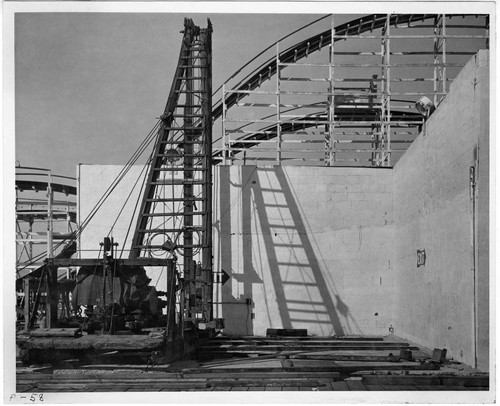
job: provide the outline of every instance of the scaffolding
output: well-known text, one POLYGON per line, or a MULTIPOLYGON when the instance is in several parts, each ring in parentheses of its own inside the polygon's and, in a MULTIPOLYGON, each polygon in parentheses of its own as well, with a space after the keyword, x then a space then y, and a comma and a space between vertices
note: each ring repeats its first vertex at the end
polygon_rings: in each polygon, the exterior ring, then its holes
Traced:
MULTIPOLYGON (((36 315, 34 311, 40 302, 45 303, 45 314, 50 315, 48 300, 50 293, 50 285, 46 270, 46 261, 62 255, 68 255, 75 252, 74 232, 76 228, 76 179, 67 176, 53 175, 50 169, 16 166, 16 249, 17 307, 18 319, 26 331, 35 321, 36 315)), ((52 275, 55 283, 63 283, 73 277, 76 271, 75 267, 67 267, 52 275)), ((69 299, 62 289, 57 300, 62 302, 58 309, 61 317, 67 317, 69 313, 69 299)))
POLYGON ((214 109, 214 119, 221 115, 222 129, 221 144, 214 149, 214 159, 223 164, 291 164, 337 166, 377 166, 392 167, 418 134, 426 118, 415 109, 415 104, 421 97, 428 97, 437 106, 446 95, 449 84, 467 60, 479 50, 488 46, 488 15, 395 15, 389 14, 368 16, 336 26, 334 16, 330 16, 330 29, 282 50, 282 40, 275 44, 275 55, 234 86, 230 80, 223 84, 221 100, 214 109))

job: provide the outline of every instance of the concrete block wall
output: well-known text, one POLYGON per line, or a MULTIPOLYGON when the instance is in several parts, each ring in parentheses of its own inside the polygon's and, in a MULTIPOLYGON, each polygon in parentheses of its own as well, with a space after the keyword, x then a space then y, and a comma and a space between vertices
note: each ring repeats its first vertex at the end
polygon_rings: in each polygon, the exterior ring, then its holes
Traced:
POLYGON ((447 96, 427 121, 421 133, 393 169, 394 211, 395 232, 394 236, 395 316, 395 334, 431 348, 448 348, 448 355, 471 366, 477 364, 483 369, 488 369, 488 250, 487 243, 483 240, 478 268, 478 235, 487 239, 489 222, 484 218, 478 224, 477 201, 474 215, 471 193, 470 168, 475 166, 480 178, 478 193, 483 206, 482 216, 487 213, 488 185, 488 163, 485 159, 488 154, 488 54, 480 51, 463 69, 451 85, 447 96), (425 265, 417 266, 417 250, 425 250, 426 258, 425 265), (479 348, 475 341, 481 341, 479 348))
MULTIPOLYGON (((100 254, 101 259, 103 252, 99 253, 99 244, 107 236, 113 237, 118 246, 118 257, 128 258, 129 252, 137 218, 140 202, 139 192, 144 181, 145 173, 142 166, 133 166, 109 196, 102 204, 82 233, 79 244, 81 258, 95 258, 100 254)), ((81 224, 89 215, 113 182, 113 180, 119 176, 123 169, 123 165, 94 165, 80 164, 77 168, 78 194, 78 217, 81 224)), ((149 267, 146 272, 152 280, 151 284, 159 290, 165 291, 167 286, 166 279, 166 273, 160 268, 149 267)))
MULTIPOLYGON (((92 258, 99 252, 99 244, 112 228, 112 236, 120 243, 119 250, 123 248, 126 255, 130 246, 134 223, 137 217, 137 212, 134 217, 134 211, 139 195, 139 191, 145 175, 141 175, 141 166, 133 166, 111 194, 103 203, 81 235, 80 247, 82 258, 92 258), (127 234, 128 227, 131 221, 134 221, 125 247, 122 246, 127 234), (133 188, 134 182, 141 176, 137 186, 133 188)), ((78 216, 81 224, 89 215, 113 182, 123 169, 123 165, 94 165, 80 164, 77 168, 78 192, 78 216)))
MULTIPOLYGON (((488 371, 489 351, 489 106, 488 53, 480 52, 471 60, 454 81, 447 96, 427 122, 423 131, 393 169, 377 168, 214 166, 214 269, 226 271, 232 278, 217 292, 217 316, 225 317, 227 334, 265 334, 266 328, 307 328, 310 334, 387 334, 392 325, 395 334, 427 347, 445 347, 455 359, 488 371), (475 217, 471 198, 470 166, 476 167, 475 217), (425 250, 425 265, 417 266, 417 250, 425 250)), ((142 168, 135 166, 90 223, 81 238, 82 257, 95 257, 99 243, 114 224, 113 235, 122 245, 137 204, 138 188, 122 207, 142 168), (120 219, 114 223, 120 210, 120 219)), ((104 165, 79 165, 79 214, 82 221, 120 171, 122 166, 104 165)), ((166 289, 160 270, 147 270, 160 291, 166 289)), ((130 234, 124 247, 127 251, 131 238, 130 234)))
POLYGON ((216 206, 215 217, 215 269, 222 269, 232 277, 219 293, 219 312, 225 318, 226 334, 264 335, 267 328, 307 328, 310 335, 349 334, 386 334, 393 320, 392 312, 393 270, 391 265, 393 242, 392 170, 364 168, 217 166, 214 173, 216 206))

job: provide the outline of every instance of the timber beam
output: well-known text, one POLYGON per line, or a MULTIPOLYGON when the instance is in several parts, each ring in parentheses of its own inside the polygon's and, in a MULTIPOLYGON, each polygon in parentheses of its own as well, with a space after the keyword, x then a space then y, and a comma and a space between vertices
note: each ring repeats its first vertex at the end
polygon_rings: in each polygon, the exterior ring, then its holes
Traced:
MULTIPOLYGON (((116 259, 112 260, 115 264, 125 266, 125 265, 132 266, 167 266, 168 263, 172 261, 172 259, 154 258, 144 258, 140 257, 138 258, 134 258, 116 259)), ((104 264, 103 259, 83 258, 55 258, 50 261, 51 264, 58 267, 83 266, 91 266, 100 265, 104 264)))

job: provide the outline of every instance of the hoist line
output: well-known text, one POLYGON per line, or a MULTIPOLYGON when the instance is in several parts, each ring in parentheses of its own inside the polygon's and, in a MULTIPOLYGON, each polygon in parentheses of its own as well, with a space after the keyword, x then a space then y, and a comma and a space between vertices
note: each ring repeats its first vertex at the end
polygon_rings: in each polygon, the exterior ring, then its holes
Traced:
MULTIPOLYGON (((78 238, 94 216, 107 199, 112 192, 130 169, 144 152, 154 138, 157 133, 161 120, 158 121, 136 150, 128 160, 120 172, 107 189, 86 218, 83 221, 78 229, 73 233, 72 240, 76 240, 78 238)), ((17 268, 17 273, 31 266, 43 258, 47 255, 47 251, 44 251, 34 257, 26 264, 21 268, 17 268)), ((53 249, 54 252, 56 250, 67 242, 68 238, 65 238, 58 243, 53 249)))
MULTIPOLYGON (((136 202, 132 215, 131 220, 129 223, 122 248, 120 252, 119 258, 121 259, 124 251, 125 245, 126 242, 130 232, 132 225, 132 221, 134 218, 138 208, 140 199, 141 199, 145 184, 147 183, 143 182, 141 185, 136 202)), ((150 165, 151 161, 152 161, 154 152, 152 151, 149 158, 143 168, 143 170, 150 165)), ((141 170, 141 174, 142 176, 142 172, 141 170)))
POLYGON ((116 177, 84 220, 77 231, 77 236, 81 235, 81 233, 89 223, 113 191, 125 176, 138 159, 143 153, 148 146, 154 138, 160 122, 159 120, 138 148, 124 166, 120 172, 116 177))
POLYGON ((137 185, 139 181, 143 175, 144 171, 148 166, 150 161, 150 159, 149 158, 143 166, 135 182, 127 196, 127 197, 124 202, 113 223, 111 226, 109 231, 107 235, 109 237, 113 231, 113 230, 121 215, 126 205, 137 185))

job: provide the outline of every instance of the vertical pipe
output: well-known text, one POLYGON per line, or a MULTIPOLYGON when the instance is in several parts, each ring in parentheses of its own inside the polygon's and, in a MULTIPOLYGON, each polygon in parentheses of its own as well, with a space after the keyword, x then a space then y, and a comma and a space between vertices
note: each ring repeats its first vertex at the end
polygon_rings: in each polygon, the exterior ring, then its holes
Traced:
POLYGON ((387 166, 391 166, 391 66, 390 68, 391 60, 390 37, 390 14, 388 14, 386 21, 386 42, 387 74, 386 83, 387 93, 387 97, 386 101, 387 105, 387 113, 386 117, 387 121, 386 131, 387 141, 387 166))
POLYGON ((57 279, 57 268, 50 264, 53 257, 53 192, 51 184, 51 172, 49 171, 48 176, 47 197, 48 201, 47 210, 47 259, 48 263, 47 268, 47 279, 46 283, 47 291, 47 304, 46 308, 47 326, 50 328, 56 327, 57 321, 58 300, 57 279))
MULTIPOLYGON (((30 235, 29 233, 28 239, 32 241, 33 237, 31 233, 33 232, 33 226, 34 222, 32 218, 30 218, 29 223, 29 230, 28 228, 30 235)), ((29 261, 31 262, 33 257, 33 242, 28 242, 29 246, 28 244, 29 249, 28 256, 29 261)), ((31 208, 33 208, 33 205, 31 205, 31 208)))
POLYGON ((438 83, 439 78, 438 77, 438 68, 439 38, 439 22, 440 18, 438 15, 434 20, 434 26, 433 30, 434 34, 433 43, 434 67, 433 72, 433 89, 434 95, 433 99, 434 105, 437 105, 438 100, 438 96, 437 94, 439 90, 438 83))
POLYGON ((53 202, 53 193, 51 183, 51 174, 49 171, 48 175, 47 194, 47 258, 53 258, 53 210, 52 206, 53 202))
POLYGON ((226 122, 227 108, 225 100, 226 93, 225 86, 225 82, 222 86, 222 104, 223 108, 222 121, 222 135, 223 139, 222 154, 222 165, 226 165, 227 148, 226 129, 226 122))
POLYGON ((335 108, 334 106, 335 102, 334 89, 335 91, 334 82, 334 52, 335 34, 334 17, 332 13, 331 20, 331 39, 329 54, 329 62, 328 66, 329 70, 328 83, 329 81, 328 92, 328 124, 327 131, 325 131, 325 166, 333 166, 335 159, 335 154, 333 151, 335 141, 334 138, 334 126, 335 108))
POLYGON ((24 329, 26 332, 29 328, 30 310, 30 283, 31 277, 27 276, 23 279, 24 301, 24 329))
POLYGON ((478 170, 478 159, 477 146, 474 147, 474 165, 470 166, 470 173, 469 177, 471 206, 471 228, 472 264, 473 294, 473 348, 474 368, 477 368, 477 330, 478 326, 477 315, 477 261, 476 257, 477 253, 477 247, 476 240, 477 236, 476 223, 476 206, 478 170))
POLYGON ((276 45, 276 133, 276 156, 277 164, 281 165, 282 154, 281 153, 282 136, 281 131, 281 116, 280 118, 281 110, 280 105, 281 101, 280 88, 280 61, 279 40, 276 45))
POLYGON ((386 110, 386 101, 387 97, 386 92, 387 75, 386 44, 386 34, 387 20, 386 23, 382 30, 383 34, 381 37, 381 51, 382 61, 381 84, 381 109, 380 114, 379 133, 377 136, 375 158, 375 162, 376 166, 380 166, 382 162, 381 157, 382 152, 380 148, 385 132, 386 110))
POLYGON ((176 296, 175 287, 176 277, 174 263, 172 259, 167 260, 167 337, 170 342, 174 336, 175 322, 175 294, 176 296))
MULTIPOLYGON (((446 61, 447 61, 446 54, 446 27, 445 16, 443 13, 442 18, 442 62, 443 66, 442 73, 442 90, 445 95, 447 92, 447 74, 446 61)), ((440 96, 444 98, 444 95, 440 96)))
MULTIPOLYGON (((76 212, 77 218, 76 217, 77 224, 77 228, 76 226, 77 234, 76 232, 77 238, 77 257, 81 259, 81 232, 77 232, 79 231, 81 226, 80 220, 81 222, 81 216, 80 209, 81 205, 80 198, 81 183, 80 185, 81 179, 81 164, 78 164, 77 169, 77 214, 76 212)), ((126 241, 124 241, 125 245, 126 241)))

